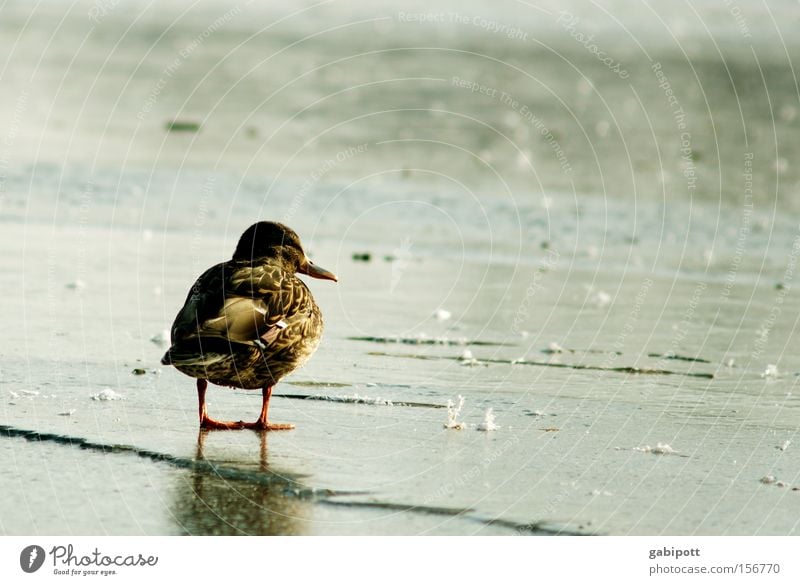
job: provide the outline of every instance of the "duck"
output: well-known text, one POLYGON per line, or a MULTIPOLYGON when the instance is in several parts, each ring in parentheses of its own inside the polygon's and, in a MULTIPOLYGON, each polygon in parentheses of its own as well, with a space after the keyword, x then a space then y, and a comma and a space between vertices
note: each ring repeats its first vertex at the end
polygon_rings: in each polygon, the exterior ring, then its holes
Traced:
POLYGON ((170 331, 170 347, 161 359, 162 364, 171 366, 196 380, 200 429, 251 429, 265 431, 294 429, 294 425, 268 422, 268 410, 273 388, 282 378, 307 362, 318 348, 323 332, 322 314, 309 289, 297 274, 338 282, 337 275, 309 261, 296 231, 278 222, 260 221, 247 228, 241 236, 231 259, 213 266, 200 275, 190 289, 183 306, 177 314, 170 331), (262 410, 256 422, 214 420, 207 414, 206 393, 209 382, 219 386, 262 391, 262 410))

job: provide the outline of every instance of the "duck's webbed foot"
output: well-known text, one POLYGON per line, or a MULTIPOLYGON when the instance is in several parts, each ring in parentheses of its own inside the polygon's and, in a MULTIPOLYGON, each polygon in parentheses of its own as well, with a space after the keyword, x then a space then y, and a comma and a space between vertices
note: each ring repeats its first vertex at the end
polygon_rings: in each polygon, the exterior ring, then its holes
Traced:
POLYGON ((260 431, 293 430, 296 425, 283 423, 272 423, 268 422, 268 414, 269 402, 272 391, 272 386, 263 388, 262 393, 262 409, 259 417, 254 423, 244 423, 244 428, 260 431))
POLYGON ((294 424, 286 423, 271 423, 260 419, 252 423, 244 423, 242 428, 260 431, 292 430, 296 428, 294 424))
POLYGON ((200 426, 202 429, 217 430, 240 430, 246 428, 246 424, 242 421, 219 421, 206 416, 200 420, 200 426))
POLYGON ((234 422, 220 421, 210 418, 207 413, 205 397, 208 384, 207 380, 202 379, 198 379, 197 383, 199 410, 200 428, 212 430, 240 430, 244 428, 245 423, 241 421, 234 422))

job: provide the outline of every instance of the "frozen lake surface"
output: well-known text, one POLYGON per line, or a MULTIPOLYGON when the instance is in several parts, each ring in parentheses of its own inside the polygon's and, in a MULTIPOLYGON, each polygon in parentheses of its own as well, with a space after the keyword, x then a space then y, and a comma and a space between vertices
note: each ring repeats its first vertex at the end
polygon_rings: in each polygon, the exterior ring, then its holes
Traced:
MULTIPOLYGON (((650 33, 635 41, 610 34, 618 24, 567 6, 631 72, 625 83, 569 35, 554 4, 518 20, 502 9, 493 19, 525 28, 527 41, 500 36, 480 26, 405 22, 385 4, 352 14, 325 7, 289 16, 250 6, 214 3, 183 13, 121 10, 89 19, 90 3, 78 3, 62 22, 57 2, 45 2, 34 15, 27 3, 11 2, 0 9, 0 39, 15 49, 4 71, 1 120, 0 315, 5 330, 0 347, 0 534, 799 534, 800 471, 797 259, 800 252, 797 187, 797 88, 769 21, 749 15, 752 50, 742 45, 736 21, 711 29, 717 48, 691 14, 663 14, 671 36, 653 13, 633 14, 650 33), (206 267, 229 258, 241 232, 258 218, 285 221, 299 233, 312 258, 339 275, 340 283, 309 282, 327 322, 323 343, 311 362, 276 386, 270 417, 298 426, 291 432, 198 432, 194 380, 159 364, 167 331, 192 282, 206 267), (688 117, 691 156, 682 157, 683 132, 651 64, 660 62, 688 117), (462 87, 453 76, 512 94, 518 105, 462 87), (519 103, 536 113, 549 135, 526 116, 519 103), (165 129, 175 119, 193 121, 181 131, 165 129)), ((209 412, 220 419, 256 419, 261 393, 210 387, 209 412)), ((720 9, 700 1, 699 15, 718 23, 720 9)), ((788 24, 776 2, 776 27, 788 24)))

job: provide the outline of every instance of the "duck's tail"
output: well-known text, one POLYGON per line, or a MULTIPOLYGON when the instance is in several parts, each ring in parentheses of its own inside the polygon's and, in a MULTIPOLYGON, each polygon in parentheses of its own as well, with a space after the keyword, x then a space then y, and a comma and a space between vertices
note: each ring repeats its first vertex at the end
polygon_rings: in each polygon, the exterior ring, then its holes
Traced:
POLYGON ((163 365, 194 367, 209 367, 231 358, 234 348, 228 340, 213 338, 194 338, 189 340, 183 340, 172 345, 160 360, 163 365))

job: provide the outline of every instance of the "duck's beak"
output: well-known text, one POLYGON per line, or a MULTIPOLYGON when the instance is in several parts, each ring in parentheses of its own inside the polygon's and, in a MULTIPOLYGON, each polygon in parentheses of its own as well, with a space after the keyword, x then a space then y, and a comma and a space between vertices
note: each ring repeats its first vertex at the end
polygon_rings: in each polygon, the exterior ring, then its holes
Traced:
POLYGON ((304 261, 298 269, 298 272, 308 275, 315 278, 330 280, 338 282, 337 276, 333 273, 315 264, 306 258, 304 258, 304 261))

